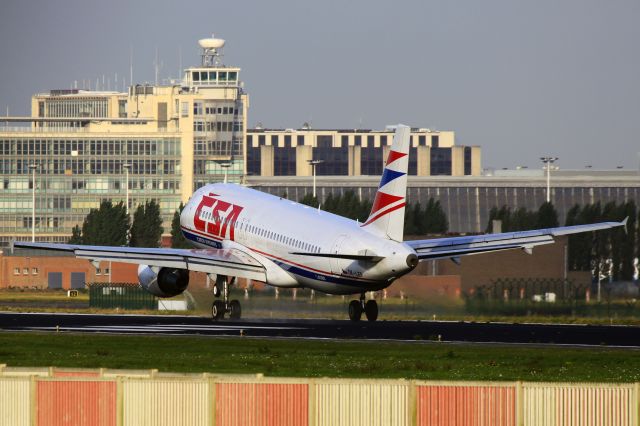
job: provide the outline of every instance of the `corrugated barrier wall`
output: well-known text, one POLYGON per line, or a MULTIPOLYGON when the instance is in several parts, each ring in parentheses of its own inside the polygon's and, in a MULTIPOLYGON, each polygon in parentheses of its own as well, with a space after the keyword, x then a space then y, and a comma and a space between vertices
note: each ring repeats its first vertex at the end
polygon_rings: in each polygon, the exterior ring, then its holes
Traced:
POLYGON ((500 382, 444 382, 440 381, 272 378, 258 375, 171 374, 150 370, 79 370, 48 368, 11 368, 0 365, 0 426, 31 425, 112 425, 116 426, 163 425, 314 425, 499 425, 556 425, 560 426, 579 425, 639 425, 639 384, 599 384, 500 382))

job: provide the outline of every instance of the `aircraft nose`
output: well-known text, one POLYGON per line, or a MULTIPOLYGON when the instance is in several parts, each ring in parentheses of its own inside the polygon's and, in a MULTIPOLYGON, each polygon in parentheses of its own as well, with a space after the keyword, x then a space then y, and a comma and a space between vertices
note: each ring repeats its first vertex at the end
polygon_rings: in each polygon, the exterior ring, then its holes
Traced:
POLYGON ((406 261, 407 265, 412 269, 413 269, 418 265, 419 261, 418 257, 416 254, 412 253, 407 256, 406 261))

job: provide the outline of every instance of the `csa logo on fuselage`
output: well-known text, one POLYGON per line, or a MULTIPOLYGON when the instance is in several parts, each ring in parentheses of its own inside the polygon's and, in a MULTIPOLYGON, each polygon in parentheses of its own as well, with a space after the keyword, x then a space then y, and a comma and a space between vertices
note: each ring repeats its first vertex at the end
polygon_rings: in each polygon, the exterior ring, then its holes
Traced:
POLYGON ((202 199, 197 208, 194 215, 194 227, 200 231, 224 239, 234 240, 234 234, 236 222, 243 209, 243 207, 220 200, 218 194, 209 193, 208 195, 203 195, 202 199))

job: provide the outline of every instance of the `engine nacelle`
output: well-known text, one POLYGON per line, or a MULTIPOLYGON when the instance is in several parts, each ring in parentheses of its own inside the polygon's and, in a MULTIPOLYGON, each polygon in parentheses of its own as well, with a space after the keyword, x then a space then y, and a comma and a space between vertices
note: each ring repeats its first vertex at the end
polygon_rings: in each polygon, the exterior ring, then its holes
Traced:
POLYGON ((154 295, 160 297, 172 297, 181 294, 187 288, 189 281, 189 272, 183 269, 167 268, 154 268, 141 264, 138 268, 138 278, 141 285, 145 290, 154 295))

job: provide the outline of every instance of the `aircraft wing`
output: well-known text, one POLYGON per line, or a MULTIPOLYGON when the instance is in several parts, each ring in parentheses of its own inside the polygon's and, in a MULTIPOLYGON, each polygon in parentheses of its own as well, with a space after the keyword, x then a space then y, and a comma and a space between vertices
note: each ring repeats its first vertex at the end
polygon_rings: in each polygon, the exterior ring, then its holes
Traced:
POLYGON ((531 254, 533 247, 554 242, 554 237, 585 232, 609 229, 621 226, 626 226, 627 219, 621 222, 608 222, 525 231, 491 234, 421 240, 405 241, 405 243, 414 249, 419 259, 424 260, 443 258, 451 258, 455 259, 461 256, 496 251, 520 248, 531 254))
POLYGON ((63 244, 24 242, 14 242, 13 247, 20 248, 35 249, 68 252, 78 258, 87 259, 91 261, 108 261, 148 265, 152 266, 184 269, 193 271, 225 275, 261 281, 266 281, 266 273, 263 265, 248 254, 238 249, 184 249, 160 248, 116 247, 63 244))

